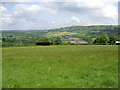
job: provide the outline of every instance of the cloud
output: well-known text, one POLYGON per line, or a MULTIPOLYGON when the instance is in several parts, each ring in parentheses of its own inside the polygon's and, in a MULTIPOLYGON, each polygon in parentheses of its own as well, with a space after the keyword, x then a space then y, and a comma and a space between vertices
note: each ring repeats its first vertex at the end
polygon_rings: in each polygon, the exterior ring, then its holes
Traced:
POLYGON ((12 22, 11 19, 11 15, 7 14, 7 8, 5 8, 5 7, 1 5, 0 8, 0 22, 1 20, 0 25, 0 29, 5 25, 3 24, 7 24, 11 22, 12 22))
POLYGON ((81 20, 77 17, 73 16, 72 17, 73 22, 75 22, 79 23, 80 21, 81 20))
POLYGON ((47 8, 42 5, 29 5, 19 4, 15 6, 15 13, 24 13, 22 12, 26 13, 24 12, 31 13, 32 12, 34 14, 43 13, 41 15, 45 13, 48 14, 48 13, 51 14, 55 13, 55 10, 48 8, 47 8))
MULTIPOLYGON (((37 5, 31 4, 33 5, 20 4, 16 4, 14 8, 12 8, 13 12, 10 14, 7 13, 7 7, 6 9, 3 5, 2 7, 2 11, 1 11, 3 15, 3 10, 4 12, 4 14, 2 18, 1 16, 2 22, 1 24, 3 29, 34 29, 34 27, 39 26, 39 28, 45 28, 43 27, 48 25, 44 25, 48 23, 46 22, 50 22, 49 20, 47 21, 42 19, 42 16, 54 14, 57 12, 53 9, 47 8, 42 5, 37 5)), ((46 28, 48 28, 47 26, 46 28)))
POLYGON ((1 2, 31 2, 38 1, 40 0, 1 0, 1 2))
POLYGON ((53 25, 55 22, 56 21, 52 21, 53 25))
POLYGON ((98 17, 99 18, 103 20, 104 22, 105 18, 107 18, 105 19, 109 18, 109 20, 114 21, 116 19, 117 21, 117 11, 118 13, 117 7, 114 6, 113 3, 108 3, 110 2, 106 3, 108 2, 100 2, 100 0, 99 1, 95 0, 98 1, 96 3, 90 2, 92 3, 88 2, 86 2, 82 1, 84 2, 74 3, 65 3, 62 7, 63 11, 66 10, 67 12, 74 13, 81 15, 86 16, 92 19, 96 18, 96 22, 98 17))
POLYGON ((50 14, 54 14, 57 12, 53 9, 47 8, 42 5, 29 5, 19 4, 15 6, 14 11, 14 17, 17 17, 22 18, 23 17, 27 19, 32 19, 36 17, 37 18, 41 16, 50 14))
MULTIPOLYGON (((67 0, 63 2, 59 2, 55 0, 45 1, 42 0, 43 1, 38 4, 32 4, 16 3, 16 4, 12 9, 6 8, 7 7, 1 5, 0 10, 0 12, 4 13, 3 17, 1 18, 4 24, 3 23, 3 28, 6 29, 42 29, 40 28, 45 29, 54 28, 63 26, 78 25, 88 25, 105 24, 117 24, 118 20, 118 10, 116 6, 113 4, 118 2, 118 0, 67 0), (64 16, 69 17, 69 18, 70 19, 66 18, 63 19, 64 16), (13 12, 11 13, 7 13, 11 11, 13 12), (57 17, 54 17, 55 16, 57 17), (52 18, 54 19, 51 19, 52 18)), ((21 2, 21 0, 12 0, 14 2, 21 2)), ((11 0, 4 0, 4 2, 8 2, 11 1, 11 0)), ((32 0, 31 0, 28 2, 36 2, 32 0)), ((24 0, 25 3, 25 1, 27 2, 29 0, 24 0)), ((40 0, 35 0, 39 2, 40 0)))
POLYGON ((6 8, 1 5, 0 6, 0 12, 6 12, 7 10, 7 8, 6 8))
MULTIPOLYGON (((92 21, 93 23, 92 24, 97 22, 98 24, 98 21, 101 25, 101 23, 105 24, 109 23, 110 24, 117 24, 118 16, 118 8, 113 4, 118 2, 118 0, 74 0, 74 2, 70 3, 72 2, 61 2, 61 4, 57 2, 51 3, 47 4, 49 3, 45 3, 45 6, 53 9, 57 9, 57 11, 62 11, 60 12, 71 14, 71 15, 74 14, 81 15, 87 17, 88 17, 89 20, 87 21, 91 20, 90 22, 92 21)), ((71 1, 73 0, 69 0, 71 1)))
MULTIPOLYGON (((1 0, 1 2, 79 2, 84 1, 82 0, 1 0)), ((85 3, 86 2, 104 2, 102 1, 106 2, 110 2, 108 3, 114 2, 118 2, 120 0, 84 0, 85 3)))

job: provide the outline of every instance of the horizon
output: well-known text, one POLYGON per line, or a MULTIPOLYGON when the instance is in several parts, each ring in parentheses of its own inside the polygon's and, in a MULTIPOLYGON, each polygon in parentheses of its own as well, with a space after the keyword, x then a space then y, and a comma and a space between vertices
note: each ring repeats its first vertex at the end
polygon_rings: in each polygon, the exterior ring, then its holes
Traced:
MULTIPOLYGON (((72 27, 78 27, 76 26, 64 26, 66 27, 61 27, 50 29, 30 29, 26 30, 22 29, 21 30, 13 29, 9 30, 11 29, 6 30, 8 29, 0 30, 1 31, 38 31, 51 30, 63 28, 72 27)), ((92 25, 88 26, 82 26, 85 27, 98 26, 120 26, 118 25, 92 25)))

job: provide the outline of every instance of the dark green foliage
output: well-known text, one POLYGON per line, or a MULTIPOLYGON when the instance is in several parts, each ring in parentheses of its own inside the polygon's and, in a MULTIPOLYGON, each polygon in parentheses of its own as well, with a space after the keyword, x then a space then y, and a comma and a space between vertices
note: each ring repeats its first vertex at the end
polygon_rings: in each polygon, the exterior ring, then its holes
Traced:
POLYGON ((95 39, 94 43, 100 44, 104 44, 104 45, 108 44, 109 40, 110 42, 108 35, 107 34, 103 34, 101 35, 95 39))
POLYGON ((40 39, 36 44, 37 45, 51 45, 52 43, 50 39, 46 37, 44 37, 40 39))
POLYGON ((60 37, 52 37, 51 40, 53 45, 58 45, 62 44, 62 39, 61 41, 60 37))
POLYGON ((53 45, 51 44, 55 45, 59 45, 63 43, 62 42, 60 38, 58 37, 54 37, 50 38, 46 37, 41 38, 39 41, 37 41, 36 45, 53 45))
POLYGON ((109 43, 111 44, 115 44, 115 41, 119 41, 120 39, 120 38, 119 38, 115 36, 111 36, 110 39, 109 43))
POLYGON ((6 37, 8 38, 2 38, 2 41, 5 42, 15 42, 17 40, 14 38, 10 38, 6 37))

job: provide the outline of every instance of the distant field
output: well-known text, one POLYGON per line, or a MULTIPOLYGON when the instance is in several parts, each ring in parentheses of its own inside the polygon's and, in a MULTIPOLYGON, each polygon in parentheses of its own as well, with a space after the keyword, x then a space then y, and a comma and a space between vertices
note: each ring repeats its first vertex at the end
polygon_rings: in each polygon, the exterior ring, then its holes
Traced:
POLYGON ((3 48, 3 88, 117 88, 118 86, 118 46, 114 45, 115 46, 99 45, 78 45, 64 46, 60 45, 62 46, 47 46, 21 47, 3 48))

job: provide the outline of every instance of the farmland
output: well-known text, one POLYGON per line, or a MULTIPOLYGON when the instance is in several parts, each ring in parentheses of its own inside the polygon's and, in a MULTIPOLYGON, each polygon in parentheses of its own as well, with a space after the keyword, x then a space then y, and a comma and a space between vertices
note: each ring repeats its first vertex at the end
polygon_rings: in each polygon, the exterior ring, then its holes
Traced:
POLYGON ((2 63, 3 67, 3 88, 117 88, 118 86, 118 46, 114 45, 66 45, 68 46, 63 45, 59 45, 57 46, 37 46, 11 47, 3 48, 3 59, 2 63))
MULTIPOLYGON (((2 33, 2 38, 1 37, 0 39, 2 39, 3 42, 2 45, 3 47, 20 46, 35 46, 36 42, 37 41, 41 39, 39 38, 46 37, 50 37, 48 38, 55 37, 60 37, 62 39, 70 39, 83 41, 92 42, 99 36, 103 34, 107 34, 110 37, 114 36, 115 37, 120 38, 119 33, 119 29, 120 27, 116 26, 107 25, 103 26, 101 25, 97 25, 99 26, 76 26, 64 27, 55 29, 45 30, 25 30, 27 31, 21 30, 3 30, 2 33)), ((67 42, 63 40, 63 43, 63 44, 67 44, 65 43, 64 42, 67 42)))

